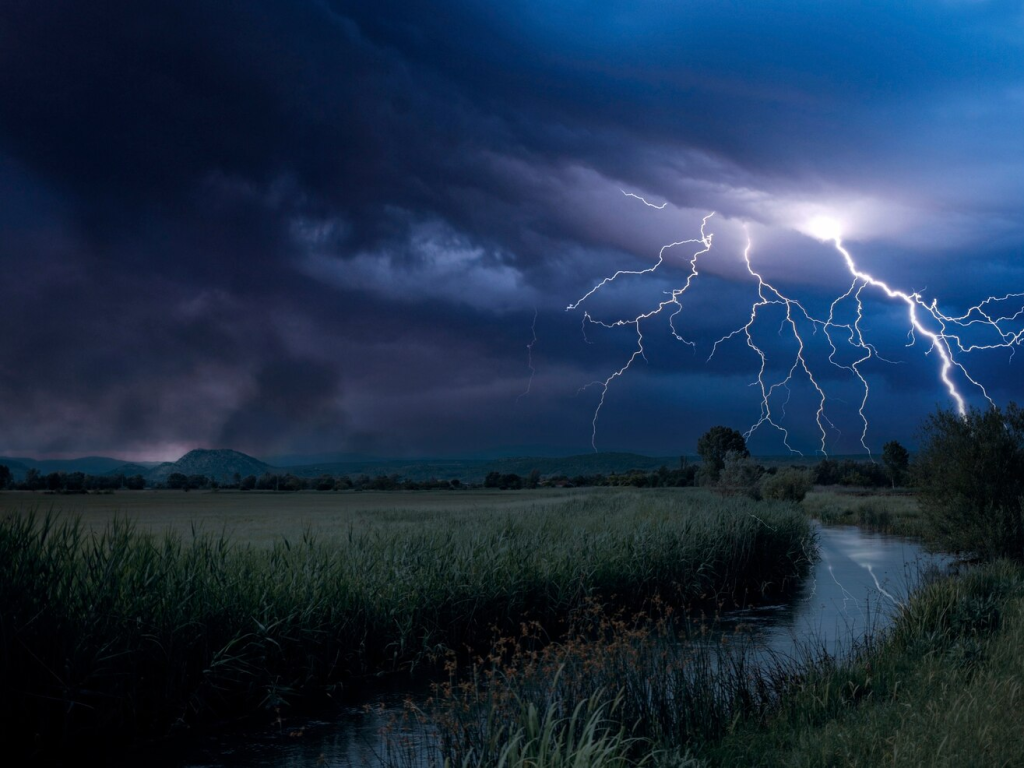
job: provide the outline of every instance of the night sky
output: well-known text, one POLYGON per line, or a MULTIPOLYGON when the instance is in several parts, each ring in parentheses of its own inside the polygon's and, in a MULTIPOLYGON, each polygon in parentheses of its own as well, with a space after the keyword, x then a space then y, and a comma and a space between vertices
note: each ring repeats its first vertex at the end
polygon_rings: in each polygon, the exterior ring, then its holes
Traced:
MULTIPOLYGON (((259 456, 345 452, 386 456, 473 456, 591 451, 592 419, 603 381, 628 361, 638 342, 634 326, 583 328, 584 311, 608 324, 649 310, 685 281, 696 245, 672 247, 656 273, 622 276, 571 312, 566 308, 615 271, 650 269, 663 245, 699 236, 703 216, 715 237, 673 323, 693 347, 672 337, 667 310, 642 324, 647 354, 608 386, 597 429, 596 448, 662 455, 692 453, 698 436, 715 423, 745 430, 760 419, 759 357, 737 336, 707 360, 715 340, 747 322, 758 287, 741 260, 748 228, 752 262, 771 283, 821 317, 851 283, 834 245, 816 238, 816 221, 835 221, 860 268, 955 315, 991 296, 1024 291, 1024 14, 1019 3, 982 0, 723 2, 334 2, 330 0, 4 1, 0 13, 0 455, 65 456, 100 453, 138 459, 174 459, 193 447, 230 447, 259 456)), ((923 337, 909 347, 906 306, 869 287, 863 291, 863 335, 878 354, 860 368, 870 386, 868 447, 896 438, 912 446, 922 417, 952 403, 938 377, 939 355, 923 337)), ((828 365, 823 333, 807 327, 807 352, 827 396, 827 450, 859 452, 861 387, 849 369, 828 365)), ((980 350, 958 358, 997 404, 1024 399, 1024 357, 1011 349, 980 350)), ((816 393, 800 370, 771 403, 794 448, 812 454, 819 446, 816 393)), ((765 306, 757 338, 767 355, 767 384, 784 379, 795 354, 780 305, 765 306)), ((763 424, 749 440, 757 454, 784 453, 781 432, 763 424)), ((957 370, 952 378, 970 406, 985 406, 984 396, 957 370)), ((974 324, 963 343, 991 344, 991 329, 974 324)), ((839 362, 851 363, 857 350, 839 349, 839 362)))

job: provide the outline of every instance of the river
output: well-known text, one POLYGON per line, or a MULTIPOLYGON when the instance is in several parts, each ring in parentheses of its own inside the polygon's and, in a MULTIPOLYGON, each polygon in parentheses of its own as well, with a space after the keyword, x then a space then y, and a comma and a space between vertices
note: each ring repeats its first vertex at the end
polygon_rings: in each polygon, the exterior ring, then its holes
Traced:
MULTIPOLYGON (((893 609, 906 598, 911 589, 930 573, 947 568, 951 560, 945 556, 928 554, 916 543, 902 538, 863 531, 854 527, 818 527, 819 558, 808 577, 786 602, 730 612, 724 620, 726 630, 732 624, 741 624, 755 632, 759 643, 777 653, 798 657, 807 643, 835 652, 864 636, 869 630, 882 628, 891 620, 893 609)), ((314 717, 292 715, 281 721, 255 726, 250 722, 237 728, 225 728, 207 736, 190 737, 133 753, 123 765, 145 764, 159 768, 312 768, 316 766, 378 766, 382 747, 380 730, 401 707, 405 697, 425 698, 426 687, 411 690, 407 689, 375 694, 361 704, 341 704, 314 717)))

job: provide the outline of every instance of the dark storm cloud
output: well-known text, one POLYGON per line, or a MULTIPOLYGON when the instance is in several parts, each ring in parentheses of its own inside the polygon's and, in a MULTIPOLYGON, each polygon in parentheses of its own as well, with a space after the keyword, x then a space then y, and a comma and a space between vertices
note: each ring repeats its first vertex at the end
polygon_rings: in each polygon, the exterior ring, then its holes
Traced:
POLYGON ((261 452, 266 451, 310 450, 315 452, 333 447, 345 437, 347 418, 339 403, 341 393, 338 371, 314 360, 277 360, 264 366, 255 376, 254 389, 227 419, 220 435, 220 443, 244 450, 261 452))
MULTIPOLYGON (((715 208, 716 252, 703 263, 705 284, 683 315, 703 354, 652 337, 653 362, 637 383, 742 376, 750 358, 743 346, 703 369, 708 344, 737 320, 731 302, 754 288, 740 261, 743 221, 754 222, 765 269, 824 305, 842 288, 832 254, 792 231, 815 213, 841 213, 861 257, 877 271, 965 308, 998 287, 1020 283, 1024 86, 1023 18, 1010 2, 601 4, 523 2, 512 4, 300 1, 14 2, 0 9, 0 320, 7 331, 0 374, 0 450, 163 453, 195 445, 231 444, 257 453, 371 446, 378 451, 461 453, 515 445, 588 445, 591 401, 576 389, 615 370, 633 347, 628 332, 581 340, 578 315, 561 311, 608 273, 650 266, 662 244, 695 235, 702 213, 715 208), (527 384, 526 345, 538 309, 537 378, 528 397, 511 406, 527 384), (661 213, 622 197, 620 186, 672 203, 661 213), (959 273, 967 250, 972 269, 959 273)), ((633 427, 611 432, 615 445, 666 451, 673 437, 645 434, 659 409, 684 407, 667 386, 653 384, 621 397, 637 407, 633 427)), ((627 281, 613 297, 633 302, 676 284, 686 265, 680 256, 647 285, 627 281)), ((1012 393, 1007 372, 987 363, 999 391, 1012 393)), ((879 380, 906 387, 907 379, 880 371, 879 380)))

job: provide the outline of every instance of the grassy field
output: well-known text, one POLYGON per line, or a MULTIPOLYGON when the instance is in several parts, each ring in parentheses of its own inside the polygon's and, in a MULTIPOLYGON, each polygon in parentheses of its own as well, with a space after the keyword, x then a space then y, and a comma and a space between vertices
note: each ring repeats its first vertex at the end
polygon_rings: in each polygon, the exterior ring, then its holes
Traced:
POLYGON ((60 516, 79 517, 88 531, 101 531, 116 516, 130 520, 140 532, 162 534, 168 531, 191 536, 193 525, 206 532, 226 535, 236 542, 268 547, 283 537, 298 538, 307 528, 323 536, 346 536, 350 527, 384 521, 393 526, 419 526, 434 520, 475 520, 483 510, 486 514, 505 513, 513 514, 542 506, 550 510, 561 504, 572 505, 583 494, 615 494, 615 489, 597 488, 576 491, 572 489, 517 491, 485 490, 438 491, 336 492, 191 491, 169 490, 119 491, 112 494, 49 494, 38 492, 0 492, 0 515, 53 512, 60 516))
POLYGON ((171 725, 278 706, 302 693, 361 676, 423 664, 489 646, 497 635, 516 633, 525 621, 544 637, 557 637, 573 614, 591 604, 637 611, 657 599, 673 604, 741 601, 781 590, 804 574, 812 548, 808 519, 792 506, 724 498, 696 491, 594 490, 565 493, 271 494, 187 493, 40 497, 0 493, 8 512, 0 520, 0 672, 7 688, 0 702, 0 736, 17 751, 106 740, 108 744, 166 732, 171 725))

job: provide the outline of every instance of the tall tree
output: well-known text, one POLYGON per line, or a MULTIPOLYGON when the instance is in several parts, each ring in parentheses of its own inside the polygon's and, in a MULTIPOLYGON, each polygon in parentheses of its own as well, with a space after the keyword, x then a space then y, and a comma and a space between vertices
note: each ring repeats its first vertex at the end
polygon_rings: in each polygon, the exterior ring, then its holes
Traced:
POLYGON ((892 486, 894 488, 899 480, 904 476, 909 466, 910 455, 906 448, 897 441, 893 440, 886 443, 883 447, 883 451, 882 455, 883 461, 890 475, 892 486))
POLYGON ((730 452, 734 452, 741 458, 746 458, 750 455, 743 435, 735 429, 723 426, 714 426, 700 437, 697 444, 697 451, 703 461, 706 474, 712 479, 717 480, 725 464, 725 458, 730 452))
POLYGON ((1006 556, 1024 560, 1024 410, 1011 402, 1005 410, 994 407, 981 411, 972 408, 964 417, 952 411, 938 411, 926 420, 922 429, 921 447, 915 459, 914 470, 922 512, 932 527, 940 545, 950 551, 970 553, 983 558, 1006 556))

